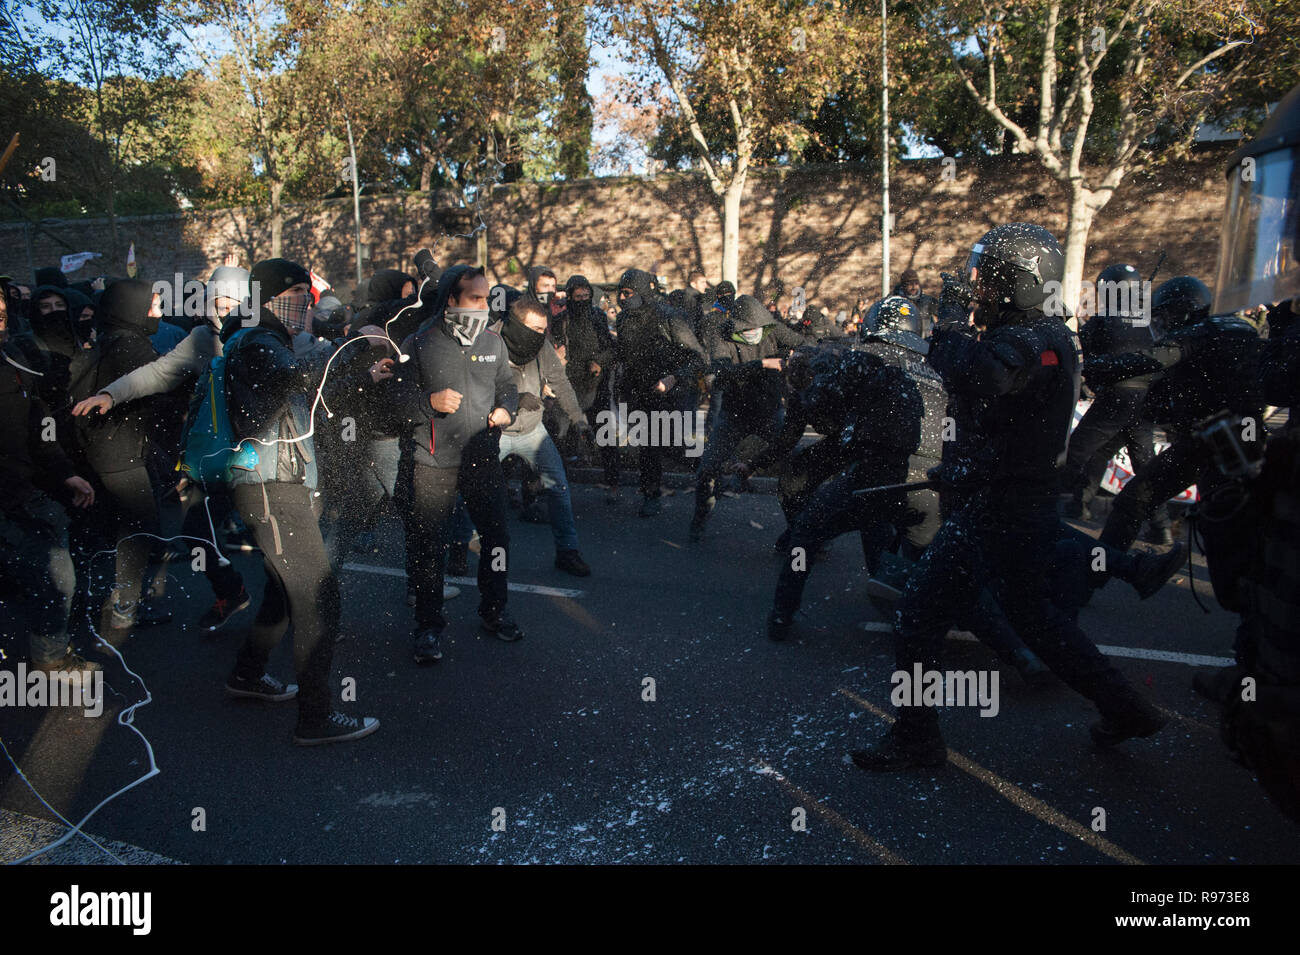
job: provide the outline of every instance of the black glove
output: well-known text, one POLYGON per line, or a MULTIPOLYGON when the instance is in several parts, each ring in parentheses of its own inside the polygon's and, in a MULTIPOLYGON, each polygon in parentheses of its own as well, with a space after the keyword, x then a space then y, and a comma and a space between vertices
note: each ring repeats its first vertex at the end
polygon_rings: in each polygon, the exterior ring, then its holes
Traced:
POLYGON ((530 393, 524 393, 519 396, 518 403, 518 407, 519 411, 535 411, 540 410, 544 407, 543 403, 539 397, 530 393))
POLYGON ((941 273, 943 285, 935 315, 936 328, 964 327, 969 323, 970 306, 974 298, 974 292, 965 280, 946 273, 941 273))

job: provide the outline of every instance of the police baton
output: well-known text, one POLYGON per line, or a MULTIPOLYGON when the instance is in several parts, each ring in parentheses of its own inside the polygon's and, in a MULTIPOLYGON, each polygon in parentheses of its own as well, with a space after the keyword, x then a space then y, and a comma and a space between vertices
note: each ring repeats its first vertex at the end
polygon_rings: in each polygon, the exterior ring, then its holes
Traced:
POLYGON ((898 491, 903 491, 937 489, 941 486, 939 481, 922 481, 916 482, 895 484, 865 488, 851 492, 854 497, 864 497, 898 491))

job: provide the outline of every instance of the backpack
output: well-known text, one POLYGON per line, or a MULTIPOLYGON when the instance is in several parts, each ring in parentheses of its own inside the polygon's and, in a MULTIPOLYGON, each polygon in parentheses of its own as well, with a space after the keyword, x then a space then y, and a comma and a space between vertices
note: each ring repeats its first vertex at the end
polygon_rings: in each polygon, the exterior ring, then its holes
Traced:
POLYGON ((231 468, 254 470, 258 463, 258 455, 252 440, 237 441, 227 410, 225 373, 228 349, 246 330, 241 330, 231 337, 225 353, 212 359, 207 370, 200 375, 190 407, 189 424, 179 468, 192 479, 204 484, 225 484, 231 482, 231 468))

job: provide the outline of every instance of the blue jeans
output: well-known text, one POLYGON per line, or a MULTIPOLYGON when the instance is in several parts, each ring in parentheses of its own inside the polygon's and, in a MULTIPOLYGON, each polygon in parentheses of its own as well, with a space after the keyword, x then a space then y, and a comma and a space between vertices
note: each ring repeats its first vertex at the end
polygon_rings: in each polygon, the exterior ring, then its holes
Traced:
POLYGON ((519 435, 502 432, 500 440, 500 458, 503 462, 509 455, 516 455, 539 474, 548 505, 549 515, 557 552, 578 549, 578 537, 562 457, 545 428, 539 424, 530 433, 519 435))

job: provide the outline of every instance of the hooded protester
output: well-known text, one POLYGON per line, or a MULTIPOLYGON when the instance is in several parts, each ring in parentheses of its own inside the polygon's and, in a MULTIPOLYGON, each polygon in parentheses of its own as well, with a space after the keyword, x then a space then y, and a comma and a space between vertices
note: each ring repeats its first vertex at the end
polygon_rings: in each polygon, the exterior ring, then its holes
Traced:
MULTIPOLYGON (((74 417, 108 413, 112 409, 167 393, 187 394, 214 358, 222 355, 219 327, 231 312, 240 308, 249 291, 249 271, 238 267, 222 266, 215 269, 205 289, 205 311, 185 339, 171 351, 103 385, 98 392, 79 401, 72 410, 74 417)), ((200 541, 205 554, 204 572, 214 592, 215 602, 198 619, 198 629, 209 632, 223 626, 232 615, 250 606, 250 598, 244 588, 241 575, 208 543, 212 526, 219 525, 234 509, 228 488, 214 487, 206 490, 206 503, 200 506, 198 489, 181 501, 186 506, 181 533, 194 541, 200 541)))
POLYGON ((301 354, 295 352, 293 339, 305 329, 311 309, 311 275, 303 266, 281 258, 258 262, 250 272, 249 294, 261 306, 253 317, 229 316, 223 327, 227 406, 234 435, 253 449, 257 459, 234 466, 230 483, 235 504, 265 557, 266 581, 261 606, 225 687, 231 695, 277 702, 298 697, 298 719, 293 742, 305 746, 359 739, 379 729, 377 718, 349 716, 333 708, 328 678, 339 627, 340 600, 338 579, 328 558, 318 522, 317 459, 312 438, 315 405, 327 387, 343 393, 360 386, 368 365, 372 381, 386 374, 370 363, 367 350, 357 346, 334 362, 335 344, 301 354), (285 684, 266 673, 268 658, 290 625, 293 631, 295 667, 301 687, 285 684))
POLYGON ((432 663, 442 658, 441 640, 448 623, 442 613, 446 552, 458 493, 463 497, 468 514, 480 533, 483 558, 478 563, 481 629, 507 642, 521 639, 524 631, 506 614, 509 537, 506 525, 506 484, 500 461, 501 430, 515 421, 519 398, 504 340, 488 329, 490 289, 481 269, 460 265, 442 272, 427 316, 419 331, 402 342, 401 350, 412 360, 393 366, 395 376, 382 388, 383 395, 404 418, 410 439, 402 453, 412 463, 402 471, 410 476, 408 540, 408 560, 415 590, 416 630, 413 649, 416 663, 432 663))
POLYGON ((405 300, 414 295, 418 284, 408 273, 394 269, 379 270, 370 278, 368 288, 368 301, 372 304, 396 300, 405 300))
POLYGON ((795 348, 811 343, 773 318, 756 298, 744 294, 735 298, 709 355, 718 405, 697 474, 695 509, 689 532, 692 543, 701 540, 707 520, 715 504, 716 480, 743 440, 768 445, 781 429, 786 384, 783 374, 786 360, 795 348))
MULTIPOLYGON (((161 415, 158 399, 149 399, 129 408, 118 408, 98 417, 79 419, 79 440, 89 463, 107 492, 103 499, 116 527, 116 583, 103 609, 102 631, 111 642, 124 640, 134 627, 165 623, 172 615, 141 601, 142 584, 152 540, 159 536, 159 518, 147 461, 161 415)), ((81 353, 71 365, 70 398, 76 402, 95 394, 110 382, 158 358, 148 338, 156 331, 161 311, 150 283, 130 279, 115 282, 105 290, 98 307, 98 332, 95 349, 81 353)))
MULTIPOLYGON (((629 408, 651 416, 656 412, 674 412, 685 417, 688 424, 694 428, 697 381, 707 368, 705 353, 686 317, 663 301, 652 274, 641 270, 628 268, 619 279, 618 298, 621 306, 616 329, 616 353, 623 377, 623 392, 629 408)), ((655 516, 661 509, 663 458, 667 450, 654 442, 648 442, 639 449, 640 489, 643 499, 639 514, 643 517, 655 516)))
POLYGON ((532 266, 527 271, 527 284, 524 294, 547 307, 549 316, 549 308, 555 297, 558 282, 555 273, 549 268, 545 266, 532 266))
POLYGON ((516 419, 501 431, 499 457, 503 461, 511 455, 517 456, 540 476, 542 490, 546 497, 556 551, 555 567, 575 576, 586 577, 591 572, 578 550, 578 538, 563 460, 543 422, 544 396, 552 390, 570 426, 580 433, 590 434, 591 428, 565 373, 565 368, 546 335, 546 316, 543 304, 525 296, 512 305, 506 320, 495 328, 505 342, 518 396, 519 410, 516 419))
POLYGON ((565 284, 565 321, 567 349, 566 372, 581 407, 585 410, 591 408, 601 384, 607 377, 614 358, 614 343, 603 315, 594 306, 594 289, 583 275, 572 275, 565 284))
POLYGON ((74 653, 68 639, 69 614, 76 585, 75 572, 68 548, 68 520, 61 502, 89 508, 95 496, 92 486, 77 474, 58 442, 44 440, 49 410, 37 392, 40 358, 36 339, 12 333, 5 289, 0 288, 0 370, 0 440, 6 451, 0 460, 0 582, 16 588, 22 599, 6 602, 23 620, 32 667, 44 671, 86 671, 96 669, 74 653))

